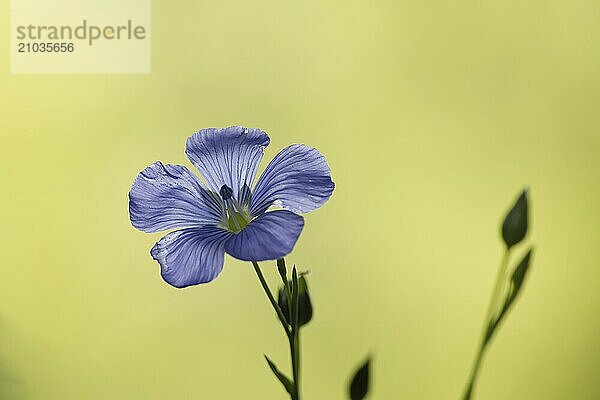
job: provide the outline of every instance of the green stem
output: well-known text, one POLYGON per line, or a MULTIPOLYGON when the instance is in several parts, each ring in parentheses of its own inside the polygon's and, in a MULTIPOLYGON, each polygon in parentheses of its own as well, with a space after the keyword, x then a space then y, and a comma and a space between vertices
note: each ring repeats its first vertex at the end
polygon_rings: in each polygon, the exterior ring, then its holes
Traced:
MULTIPOLYGON (((499 307, 498 301, 506 280, 505 277, 509 259, 510 254, 508 249, 504 252, 501 263, 496 280, 494 291, 490 300, 486 316, 486 320, 490 321, 497 312, 499 307)), ((484 328, 484 333, 487 328, 487 324, 484 328)))
POLYGON ((487 311, 477 352, 466 388, 462 400, 471 400, 473 392, 487 346, 486 338, 490 324, 496 317, 499 305, 499 297, 505 284, 505 277, 510 255, 508 248, 504 253, 499 269, 494 288, 487 311))
POLYGON ((298 312, 299 304, 299 286, 297 274, 295 268, 293 270, 292 300, 291 304, 293 305, 290 316, 292 321, 292 349, 291 347, 293 377, 295 384, 295 388, 296 400, 300 400, 300 342, 298 317, 299 311, 298 312))
MULTIPOLYGON (((282 311, 274 297, 266 281, 258 263, 253 261, 252 264, 262 286, 269 300, 277 314, 287 336, 289 342, 293 376, 294 389, 291 395, 291 400, 300 400, 299 390, 300 382, 299 369, 300 361, 300 341, 298 325, 298 310, 292 310, 292 303, 298 304, 298 299, 293 300, 287 279, 287 274, 282 272, 280 267, 280 274, 284 282, 284 286, 288 297, 288 304, 290 308, 289 313, 291 321, 287 321, 282 311)), ((282 258, 283 266, 285 264, 282 258)))
POLYGON ((286 334, 286 335, 290 336, 290 331, 288 327, 289 325, 282 311, 278 304, 275 300, 271 292, 258 263, 254 261, 252 261, 253 266, 255 271, 264 290, 275 311, 277 314, 286 334))
POLYGON ((296 372, 295 382, 296 384, 296 395, 298 400, 300 399, 300 331, 298 328, 295 333, 296 340, 295 341, 295 354, 296 352, 295 362, 296 368, 295 366, 296 372))
POLYGON ((294 393, 292 393, 291 398, 293 400, 299 400, 299 383, 297 371, 297 347, 296 343, 297 337, 295 334, 290 334, 288 338, 290 349, 291 360, 293 375, 292 377, 294 385, 294 393))

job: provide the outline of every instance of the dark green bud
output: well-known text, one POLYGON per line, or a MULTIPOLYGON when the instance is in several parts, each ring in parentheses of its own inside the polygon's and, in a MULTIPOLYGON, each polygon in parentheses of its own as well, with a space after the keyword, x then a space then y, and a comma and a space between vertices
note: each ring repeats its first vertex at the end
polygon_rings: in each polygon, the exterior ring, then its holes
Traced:
MULTIPOLYGON (((298 307, 298 326, 301 327, 307 324, 311 321, 313 313, 312 305, 305 277, 302 274, 298 279, 299 298, 298 307)), ((281 287, 278 294, 278 303, 287 321, 292 321, 290 314, 290 308, 288 304, 288 299, 285 287, 281 287)), ((289 287, 291 288, 293 283, 290 280, 289 287)))
POLYGON ((528 201, 527 197, 528 193, 527 190, 524 190, 506 216, 502 226, 502 237, 508 249, 512 247, 523 240, 527 233, 528 227, 528 201))

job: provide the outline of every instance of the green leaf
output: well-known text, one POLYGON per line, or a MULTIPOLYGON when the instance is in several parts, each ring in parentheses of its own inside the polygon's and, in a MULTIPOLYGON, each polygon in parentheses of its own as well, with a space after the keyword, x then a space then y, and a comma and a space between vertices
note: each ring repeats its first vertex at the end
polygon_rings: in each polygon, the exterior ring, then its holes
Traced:
MULTIPOLYGON (((307 283, 305 277, 301 274, 298 280, 299 297, 298 298, 298 326, 301 327, 307 324, 311 321, 313 313, 312 303, 311 301, 307 283)), ((285 287, 281 287, 278 294, 278 303, 288 321, 290 320, 287 295, 285 291, 285 287)), ((292 286, 292 282, 290 280, 290 286, 292 286)))
POLYGON ((367 395, 369 391, 370 371, 370 357, 355 373, 351 381, 349 388, 349 395, 351 400, 360 400, 364 399, 367 395))
POLYGON ((269 358, 265 355, 264 356, 270 368, 279 381, 282 383, 287 392, 291 395, 293 395, 294 391, 294 385, 290 379, 285 376, 269 358))
POLYGON ((519 197, 505 218, 502 227, 502 236, 507 248, 510 248, 523 240, 527 233, 528 227, 528 202, 527 197, 528 193, 527 190, 523 190, 519 197))
POLYGON ((525 278, 529 269, 531 257, 533 252, 533 248, 530 248, 519 264, 516 268, 512 275, 511 280, 510 302, 512 303, 519 293, 523 284, 525 278))
POLYGON ((522 289, 525 278, 529 269, 533 248, 530 248, 515 269, 512 275, 509 289, 502 308, 498 316, 489 323, 484 343, 487 344, 491 339, 499 326, 508 313, 522 289))

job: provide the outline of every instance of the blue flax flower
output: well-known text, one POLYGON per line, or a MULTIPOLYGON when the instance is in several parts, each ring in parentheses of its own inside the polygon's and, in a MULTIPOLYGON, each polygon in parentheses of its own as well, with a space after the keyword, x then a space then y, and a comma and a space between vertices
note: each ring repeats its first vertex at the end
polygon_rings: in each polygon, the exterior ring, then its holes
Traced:
POLYGON ((238 127, 220 129, 203 129, 188 137, 185 154, 202 175, 204 182, 184 166, 156 162, 145 169, 135 178, 129 196, 129 212, 132 225, 143 232, 155 232, 178 228, 159 240, 149 253, 160 264, 162 278, 171 285, 179 288, 209 282, 216 278, 223 268, 225 252, 240 260, 255 261, 278 259, 291 252, 303 228, 304 218, 297 213, 305 213, 324 205, 334 190, 329 167, 323 155, 315 149, 302 144, 294 144, 283 149, 269 164, 255 186, 251 189, 263 153, 270 140, 264 130, 238 127), (281 209, 270 210, 273 206, 281 209))

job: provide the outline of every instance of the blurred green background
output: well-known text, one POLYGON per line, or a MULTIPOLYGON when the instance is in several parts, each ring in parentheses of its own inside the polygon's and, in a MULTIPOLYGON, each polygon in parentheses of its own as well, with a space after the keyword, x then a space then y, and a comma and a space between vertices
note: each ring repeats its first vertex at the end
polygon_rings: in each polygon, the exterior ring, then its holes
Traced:
MULTIPOLYGON (((129 226, 126 197, 135 174, 155 160, 190 165, 184 155, 185 139, 198 128, 237 124, 265 129, 273 139, 261 167, 284 146, 299 141, 321 149, 329 161, 337 187, 331 201, 306 217, 307 225, 289 261, 312 271, 310 282, 316 315, 302 337, 305 399, 344 399, 347 377, 369 351, 375 356, 373 399, 458 399, 468 374, 502 249, 497 226, 522 186, 531 187, 533 240, 537 250, 525 291, 486 358, 476 394, 479 399, 591 399, 600 397, 600 254, 599 177, 600 165, 600 4, 596 1, 310 1, 153 1, 151 75, 10 75, 8 0, 2 0, 0 19, 0 172, 3 193, 0 197, 0 367, 4 396, 31 399, 285 399, 286 395, 261 358, 267 352, 286 372, 289 368, 286 341, 250 265, 227 257, 222 275, 211 284, 178 291, 164 283, 148 251, 161 234, 145 235, 129 226)), ((271 283, 277 282, 274 264, 263 264, 271 283)))

